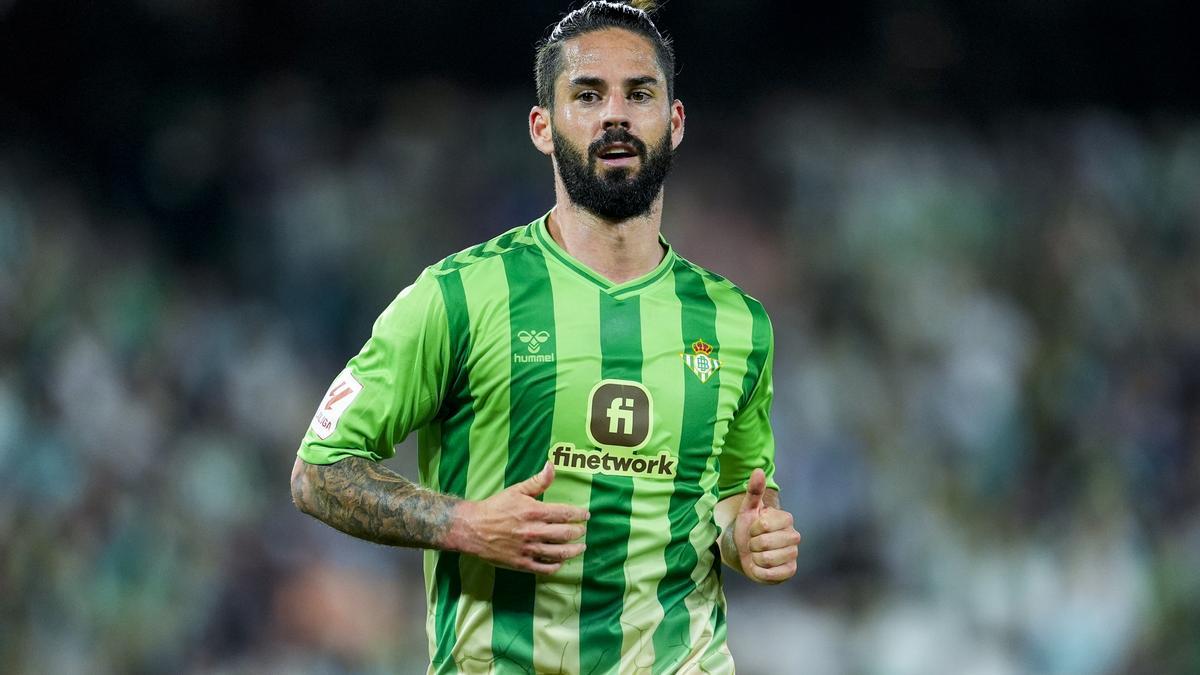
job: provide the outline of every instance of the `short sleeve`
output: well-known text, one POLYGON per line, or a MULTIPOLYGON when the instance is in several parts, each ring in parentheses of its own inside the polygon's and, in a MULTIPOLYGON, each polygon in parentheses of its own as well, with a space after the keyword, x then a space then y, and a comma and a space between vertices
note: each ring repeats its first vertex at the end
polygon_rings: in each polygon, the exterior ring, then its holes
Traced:
POLYGON ((775 467, 775 443, 770 421, 770 412, 773 395, 772 372, 774 348, 772 339, 761 372, 749 399, 736 414, 725 437, 724 447, 720 457, 719 498, 723 499, 746 491, 749 478, 755 468, 764 469, 768 488, 779 489, 774 479, 775 467))
POLYGON ((448 382, 449 346, 446 312, 439 285, 430 270, 426 270, 413 284, 402 291, 376 320, 370 337, 361 350, 336 377, 322 400, 297 453, 302 460, 314 464, 331 464, 350 456, 358 456, 377 461, 394 456, 394 447, 412 431, 425 425, 436 415, 448 382))

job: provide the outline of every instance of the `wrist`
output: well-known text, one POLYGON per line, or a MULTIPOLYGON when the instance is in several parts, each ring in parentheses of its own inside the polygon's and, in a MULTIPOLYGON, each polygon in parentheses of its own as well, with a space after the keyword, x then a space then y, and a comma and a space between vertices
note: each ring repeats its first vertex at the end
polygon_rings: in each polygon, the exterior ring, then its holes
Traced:
POLYGON ((446 551, 473 554, 474 550, 473 546, 477 539, 473 534, 473 524, 475 520, 476 502, 463 499, 455 504, 451 513, 450 524, 443 542, 442 550, 446 551))
POLYGON ((734 535, 735 522, 731 522, 728 526, 721 530, 718 540, 718 547, 721 553, 721 556, 726 565, 735 570, 741 572, 742 568, 740 557, 734 535))

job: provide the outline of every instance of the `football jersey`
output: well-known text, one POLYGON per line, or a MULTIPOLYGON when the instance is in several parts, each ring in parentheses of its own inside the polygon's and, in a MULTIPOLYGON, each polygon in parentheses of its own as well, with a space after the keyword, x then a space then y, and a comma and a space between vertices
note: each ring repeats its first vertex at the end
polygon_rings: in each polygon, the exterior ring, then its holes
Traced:
POLYGON ((544 217, 428 267, 377 319, 370 339, 332 384, 303 441, 298 456, 313 464, 329 464, 351 455, 385 460, 411 431, 417 431, 421 485, 471 500, 481 500, 537 473, 548 459, 556 466, 556 478, 541 499, 589 508, 585 552, 548 576, 505 570, 469 555, 431 550, 424 553, 431 673, 497 673, 731 672, 713 509, 718 500, 743 491, 753 469, 762 467, 774 489, 774 440, 769 422, 773 344, 771 326, 762 305, 726 280, 678 256, 660 237, 666 255, 652 272, 626 283, 614 284, 573 258, 550 237, 544 217))

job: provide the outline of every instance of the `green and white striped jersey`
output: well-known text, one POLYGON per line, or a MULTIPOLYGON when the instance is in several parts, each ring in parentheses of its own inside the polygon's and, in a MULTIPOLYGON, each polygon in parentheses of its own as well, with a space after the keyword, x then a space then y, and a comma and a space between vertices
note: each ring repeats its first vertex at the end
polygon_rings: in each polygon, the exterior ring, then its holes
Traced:
POLYGON ((431 673, 500 673, 731 672, 713 509, 719 499, 742 492, 753 468, 763 468, 773 488, 774 440, 770 426, 772 330, 763 306, 728 281, 685 260, 669 249, 658 268, 638 279, 615 285, 572 258, 548 236, 544 217, 427 268, 378 318, 369 341, 335 380, 302 443, 298 456, 311 463, 327 464, 352 455, 384 460, 410 431, 417 430, 421 484, 468 499, 483 499, 538 472, 548 458, 556 465, 556 478, 542 499, 589 508, 585 553, 548 577, 500 569, 472 556, 434 551, 424 553, 431 673))

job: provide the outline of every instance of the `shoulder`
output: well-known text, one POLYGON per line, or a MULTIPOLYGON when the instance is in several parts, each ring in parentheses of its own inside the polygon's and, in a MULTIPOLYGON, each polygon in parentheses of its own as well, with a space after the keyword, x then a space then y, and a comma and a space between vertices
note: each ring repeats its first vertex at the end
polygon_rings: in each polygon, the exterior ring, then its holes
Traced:
POLYGON ((536 243, 531 231, 531 225, 523 225, 511 229, 491 239, 448 256, 427 268, 425 273, 434 279, 463 272, 487 260, 536 247, 536 243))
POLYGON ((445 314, 448 305, 461 305, 462 281, 464 275, 470 276, 472 270, 485 262, 536 245, 528 225, 512 228, 489 240, 450 255, 426 267, 410 285, 401 290, 384 313, 384 317, 411 311, 420 308, 429 313, 445 314))
POLYGON ((706 295, 718 306, 729 305, 736 307, 745 307, 752 315, 766 322, 769 328, 769 318, 763 303, 758 300, 732 281, 704 267, 681 256, 676 253, 676 269, 684 269, 704 279, 706 295))

